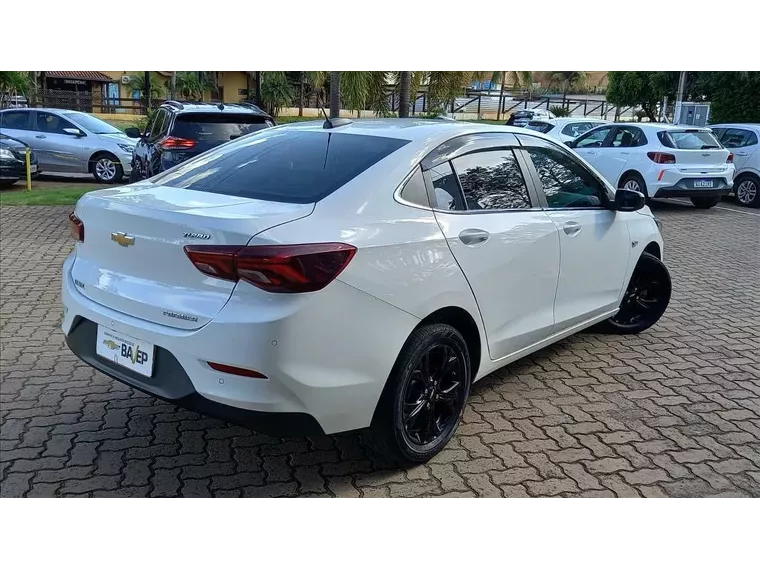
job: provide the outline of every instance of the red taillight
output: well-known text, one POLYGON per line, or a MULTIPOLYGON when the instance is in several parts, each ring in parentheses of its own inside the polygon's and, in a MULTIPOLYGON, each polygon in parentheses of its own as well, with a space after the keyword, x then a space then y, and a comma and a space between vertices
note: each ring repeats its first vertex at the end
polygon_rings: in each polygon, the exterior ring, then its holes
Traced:
POLYGON ((733 163, 734 161, 734 155, 733 153, 729 153, 728 157, 726 162, 729 163, 733 163))
POLYGON ((80 242, 84 242, 84 225, 82 221, 72 212, 69 217, 71 235, 76 241, 80 242))
POLYGON ((321 243, 317 244, 252 246, 229 246, 207 245, 185 246, 184 250, 197 269, 205 274, 222 279, 236 281, 240 279, 269 292, 278 293, 289 293, 312 292, 320 290, 326 286, 340 274, 354 256, 356 248, 351 245, 340 243, 321 243))
POLYGON ((197 141, 189 139, 182 138, 170 136, 160 144, 161 149, 170 150, 191 149, 197 145, 197 141))
POLYGON ((267 379, 267 377, 259 372, 253 370, 211 362, 207 364, 213 369, 221 372, 226 373, 248 377, 267 379))
POLYGON ((669 153, 655 152, 648 152, 647 157, 656 163, 661 164, 676 164, 676 159, 675 155, 669 153))

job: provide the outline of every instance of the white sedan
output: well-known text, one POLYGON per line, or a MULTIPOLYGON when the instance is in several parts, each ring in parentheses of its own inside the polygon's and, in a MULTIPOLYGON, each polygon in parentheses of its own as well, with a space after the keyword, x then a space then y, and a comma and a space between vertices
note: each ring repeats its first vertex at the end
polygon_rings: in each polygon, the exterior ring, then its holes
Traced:
POLYGON ((387 452, 405 461, 424 462, 444 447, 456 429, 473 382, 515 360, 595 324, 612 333, 638 333, 656 323, 670 302, 670 278, 662 259, 663 245, 657 223, 638 192, 615 190, 573 152, 545 136, 524 129, 442 121, 338 119, 333 123, 304 123, 276 127, 231 141, 150 179, 124 187, 92 192, 80 199, 70 219, 76 247, 64 264, 62 281, 63 329, 70 349, 88 364, 121 382, 174 403, 266 431, 292 435, 337 432, 370 427, 387 452))
POLYGON ((709 126, 723 146, 734 154, 734 163, 736 170, 734 181, 734 192, 738 202, 742 205, 756 208, 760 206, 760 124, 720 124, 709 126))
POLYGON ((729 150, 725 149, 708 128, 689 127, 657 123, 620 123, 598 127, 567 144, 591 164, 615 187, 639 191, 649 198, 689 198, 696 208, 712 208, 732 189, 735 168, 733 162, 734 156, 729 150))
POLYGON ((551 137, 564 143, 570 142, 595 127, 609 124, 609 120, 597 119, 565 117, 563 118, 541 120, 532 120, 526 126, 526 128, 549 135, 551 137))

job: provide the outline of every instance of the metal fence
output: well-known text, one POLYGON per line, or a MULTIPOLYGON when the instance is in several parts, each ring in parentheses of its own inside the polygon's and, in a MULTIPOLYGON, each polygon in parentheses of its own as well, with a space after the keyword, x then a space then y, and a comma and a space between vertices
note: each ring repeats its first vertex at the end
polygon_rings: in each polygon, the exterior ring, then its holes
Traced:
MULTIPOLYGON (((475 115, 486 118, 507 120, 511 113, 524 109, 543 109, 550 110, 554 107, 562 107, 570 116, 599 118, 613 120, 634 120, 639 107, 619 106, 607 102, 603 95, 566 95, 558 94, 535 96, 515 89, 503 92, 468 90, 461 96, 446 103, 446 112, 456 115, 475 115)), ((147 105, 145 99, 107 97, 97 93, 54 90, 39 90, 32 105, 107 114, 146 114, 147 105)), ((330 104, 326 93, 305 89, 302 96, 299 92, 292 106, 312 109, 330 104)), ((427 114, 436 110, 432 108, 428 92, 421 89, 416 95, 410 110, 411 115, 427 114)), ((398 112, 399 97, 396 89, 389 85, 387 94, 390 112, 398 112)), ((151 107, 156 108, 166 100, 152 98, 151 107)))

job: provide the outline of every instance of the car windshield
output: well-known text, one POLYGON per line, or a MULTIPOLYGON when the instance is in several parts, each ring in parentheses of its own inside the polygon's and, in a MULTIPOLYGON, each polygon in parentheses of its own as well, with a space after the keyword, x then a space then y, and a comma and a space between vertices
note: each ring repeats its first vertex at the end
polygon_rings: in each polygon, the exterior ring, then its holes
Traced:
POLYGON ((689 130, 683 131, 664 131, 659 133, 658 136, 663 145, 671 148, 682 149, 698 150, 717 149, 722 148, 718 141, 711 132, 707 131, 689 130))
POLYGON ((117 128, 96 117, 83 113, 75 112, 70 113, 63 113, 63 116, 94 134, 118 134, 122 132, 117 128))
POLYGON ((203 141, 228 141, 247 134, 272 126, 272 122, 265 117, 251 114, 243 114, 237 115, 217 113, 211 114, 190 113, 177 116, 171 134, 177 137, 203 141))
POLYGON ((173 187, 263 200, 294 203, 313 203, 322 199, 410 141, 393 138, 297 129, 267 129, 252 135, 227 143, 186 162, 151 179, 152 183, 173 187))

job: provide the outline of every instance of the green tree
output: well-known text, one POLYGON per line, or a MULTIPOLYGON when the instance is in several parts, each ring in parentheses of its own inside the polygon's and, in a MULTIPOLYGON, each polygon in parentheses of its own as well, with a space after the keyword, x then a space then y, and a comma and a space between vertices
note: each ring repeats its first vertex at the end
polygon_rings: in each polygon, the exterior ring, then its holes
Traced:
MULTIPOLYGON (((150 72, 150 90, 152 99, 160 99, 165 97, 166 93, 165 83, 157 72, 150 72)), ((137 74, 131 78, 130 85, 133 90, 138 90, 142 93, 142 97, 145 98, 145 77, 141 74, 137 74)))
POLYGON ((695 80, 695 88, 703 98, 711 103, 710 119, 712 123, 731 122, 737 122, 760 123, 760 72, 755 71, 751 72, 699 72, 695 80))
POLYGON ((587 76, 584 71, 551 71, 549 73, 551 85, 560 87, 564 95, 567 95, 571 90, 585 87, 587 76))
POLYGON ((4 104, 6 97, 20 94, 26 96, 31 94, 34 90, 35 85, 30 72, 20 71, 0 71, 0 109, 4 104))
POLYGON ((660 75, 664 72, 634 71, 611 71, 608 75, 607 101, 619 106, 632 106, 641 105, 642 109, 650 121, 657 121, 656 112, 657 106, 668 93, 667 81, 660 75))
POLYGON ((261 94, 262 102, 266 111, 273 116, 277 116, 281 108, 292 105, 295 97, 295 91, 293 85, 289 79, 287 72, 279 71, 267 71, 262 73, 262 81, 261 94))

